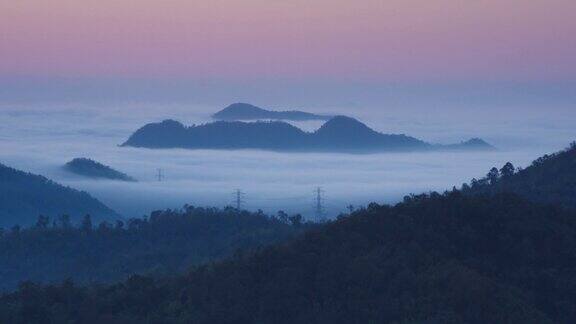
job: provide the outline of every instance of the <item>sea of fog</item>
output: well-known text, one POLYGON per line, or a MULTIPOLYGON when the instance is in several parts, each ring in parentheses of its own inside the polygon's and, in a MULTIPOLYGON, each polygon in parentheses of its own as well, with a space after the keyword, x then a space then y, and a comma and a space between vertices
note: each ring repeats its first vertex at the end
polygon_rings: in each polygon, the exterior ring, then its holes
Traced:
MULTIPOLYGON (((517 109, 508 111, 505 106, 492 109, 457 109, 443 110, 437 106, 424 109, 377 109, 356 107, 352 110, 337 106, 313 107, 309 110, 320 113, 346 114, 357 118, 376 130, 387 133, 403 133, 434 143, 454 143, 474 137, 481 137, 497 147, 497 152, 449 152, 361 154, 283 153, 252 150, 194 150, 172 149, 155 150, 119 147, 131 133, 146 123, 171 118, 188 125, 209 122, 211 114, 226 105, 150 104, 107 104, 102 106, 79 104, 4 104, 0 106, 0 162, 27 171, 43 175, 58 182, 90 193, 126 217, 141 216, 157 209, 178 208, 186 204, 198 206, 224 206, 233 204, 235 188, 245 193, 243 208, 271 213, 282 210, 312 218, 314 214, 315 188, 320 187, 324 190, 323 202, 328 218, 344 212, 347 205, 361 206, 373 201, 380 203, 392 203, 400 200, 404 195, 434 190, 441 191, 460 185, 474 177, 481 177, 493 166, 500 166, 508 161, 523 167, 539 156, 562 149, 575 139, 576 114, 570 109, 555 111, 544 109, 528 109, 519 114, 517 109), (89 157, 139 179, 136 183, 87 179, 64 172, 62 165, 74 157, 89 157), (159 168, 165 177, 159 182, 156 177, 159 168)), ((321 122, 295 122, 298 127, 311 131, 319 127, 321 122)))

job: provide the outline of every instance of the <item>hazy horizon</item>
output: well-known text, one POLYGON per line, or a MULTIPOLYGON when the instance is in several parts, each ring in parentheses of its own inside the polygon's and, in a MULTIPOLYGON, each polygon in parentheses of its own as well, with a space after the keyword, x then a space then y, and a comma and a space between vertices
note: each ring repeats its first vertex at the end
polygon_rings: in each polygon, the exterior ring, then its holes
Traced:
MULTIPOLYGON (((311 215, 314 187, 325 188, 328 214, 333 217, 347 205, 397 201, 405 194, 447 189, 484 174, 492 167, 508 161, 523 167, 539 156, 564 148, 576 138, 576 81, 575 2, 566 0, 530 1, 511 0, 463 1, 442 0, 290 1, 243 0, 193 1, 120 0, 78 1, 63 0, 35 1, 0 1, 0 162, 46 176, 64 184, 86 190, 126 216, 137 216, 158 208, 177 208, 184 204, 224 206, 232 201, 231 192, 238 187, 246 192, 246 207, 274 212, 279 209, 311 215), (219 151, 149 150, 117 147, 138 127, 167 118, 188 124, 209 122, 209 115, 234 102, 246 102, 274 110, 298 109, 312 112, 353 116, 379 132, 407 134, 432 143, 448 144, 479 136, 498 148, 499 152, 375 154, 365 155, 329 154, 296 154, 255 151, 219 151), (134 184, 87 180, 64 173, 59 167, 74 157, 90 157, 141 179, 134 184), (165 169, 166 182, 153 181, 156 168, 165 169)), ((294 124, 310 131, 321 125, 318 121, 294 124)))
MULTIPOLYGON (((576 122, 576 115, 571 109, 559 109, 553 114, 542 108, 526 108, 523 114, 515 114, 500 107, 465 107, 460 111, 454 111, 453 106, 445 103, 458 101, 441 96, 428 102, 433 111, 416 106, 402 107, 400 98, 387 109, 373 109, 374 105, 347 107, 334 105, 320 106, 312 98, 309 106, 283 104, 267 105, 269 98, 249 101, 270 109, 300 109, 322 113, 335 113, 349 115, 384 133, 403 133, 434 143, 455 143, 474 137, 483 138, 498 148, 498 152, 459 152, 357 154, 309 153, 283 153, 252 150, 155 150, 118 147, 134 131, 145 124, 169 118, 178 120, 188 125, 210 122, 210 115, 230 104, 154 103, 128 103, 120 100, 115 103, 72 102, 39 104, 35 102, 5 103, 0 106, 5 126, 0 131, 1 162, 23 170, 41 174, 66 185, 87 191, 126 217, 142 216, 155 209, 179 208, 185 204, 222 207, 233 203, 233 189, 242 189, 246 194, 244 207, 250 210, 261 209, 268 213, 284 210, 293 213, 301 213, 309 219, 313 218, 313 190, 320 185, 325 191, 326 216, 331 217, 346 211, 347 204, 364 205, 370 202, 391 203, 399 201, 404 195, 435 190, 445 190, 482 176, 493 166, 500 166, 509 161, 524 168, 537 157, 564 148, 575 138, 572 125, 576 122), (132 183, 88 179, 69 174, 62 170, 62 165, 74 157, 89 157, 136 177, 140 182, 132 183), (156 168, 164 169, 165 181, 156 182, 156 168)), ((322 121, 292 123, 310 132, 320 126, 322 121)))

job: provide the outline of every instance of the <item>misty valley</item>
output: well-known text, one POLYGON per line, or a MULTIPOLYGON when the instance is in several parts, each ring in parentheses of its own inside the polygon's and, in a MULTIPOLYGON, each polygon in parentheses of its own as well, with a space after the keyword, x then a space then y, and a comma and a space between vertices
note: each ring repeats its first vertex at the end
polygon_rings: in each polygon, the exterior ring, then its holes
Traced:
POLYGON ((307 0, 169 0, 0 0, 0 324, 576 324, 576 0, 529 1, 511 0, 457 1, 307 0))
POLYGON ((91 112, 34 110, 8 113, 9 122, 1 131, 0 194, 0 323, 83 323, 108 321, 122 323, 300 323, 503 322, 568 323, 575 317, 576 231, 576 143, 556 129, 550 138, 527 129, 524 134, 557 140, 543 143, 540 149, 509 145, 506 131, 483 132, 482 124, 452 124, 450 140, 426 140, 426 127, 407 119, 396 123, 393 131, 383 131, 391 125, 388 117, 368 119, 370 126, 337 110, 317 114, 298 110, 271 111, 246 104, 233 104, 214 114, 211 107, 190 111, 181 107, 153 110, 149 115, 91 112), (189 127, 173 119, 189 121, 189 127))

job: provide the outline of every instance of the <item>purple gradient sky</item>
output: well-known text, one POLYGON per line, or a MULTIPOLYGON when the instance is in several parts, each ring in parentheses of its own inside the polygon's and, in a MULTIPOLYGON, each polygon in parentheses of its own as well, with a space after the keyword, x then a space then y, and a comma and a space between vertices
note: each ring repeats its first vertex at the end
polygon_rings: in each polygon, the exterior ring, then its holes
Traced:
POLYGON ((397 81, 448 80, 523 81, 563 81, 576 79, 576 2, 572 0, 371 0, 353 1, 331 0, 298 0, 282 1, 260 0, 214 0, 206 1, 184 0, 22 0, 14 1, 2 0, 0 6, 0 77, 81 77, 179 78, 260 79, 266 78, 303 79, 351 79, 397 81))

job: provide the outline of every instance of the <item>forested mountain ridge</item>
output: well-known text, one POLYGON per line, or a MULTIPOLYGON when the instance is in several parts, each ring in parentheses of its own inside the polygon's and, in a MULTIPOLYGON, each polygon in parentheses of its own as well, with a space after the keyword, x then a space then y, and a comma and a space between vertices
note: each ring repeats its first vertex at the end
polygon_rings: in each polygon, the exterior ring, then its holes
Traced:
POLYGON ((576 208, 576 142, 573 142, 568 148, 559 152, 543 156, 535 160, 531 165, 524 169, 516 169, 510 161, 499 169, 495 167, 491 169, 485 177, 480 179, 473 179, 470 184, 464 184, 462 188, 463 192, 473 194, 486 193, 513 192, 531 201, 543 203, 555 204, 571 208, 576 208))
POLYGON ((221 121, 200 125, 187 127, 175 120, 166 120, 160 123, 153 123, 145 125, 132 134, 123 146, 151 148, 223 149, 258 149, 282 151, 347 152, 387 152, 410 151, 449 150, 491 150, 495 148, 480 139, 449 145, 433 145, 412 137, 401 134, 384 134, 373 130, 356 119, 344 116, 337 116, 330 119, 316 131, 309 133, 287 123, 278 121, 268 122, 257 122, 221 121))
MULTIPOLYGON (((576 144, 567 149, 538 159, 528 168, 518 171, 510 162, 500 169, 493 168, 486 177, 449 192, 407 196, 402 203, 392 206, 373 204, 287 241, 251 252, 247 250, 221 261, 195 267, 183 275, 168 277, 134 275, 118 284, 99 286, 75 286, 70 280, 58 285, 40 285, 30 282, 22 283, 17 291, 0 296, 0 322, 17 323, 103 322, 120 323, 373 323, 572 323, 576 314, 576 209, 569 208, 570 192, 554 204, 540 199, 528 200, 533 194, 530 189, 524 192, 524 198, 512 193, 518 186, 533 183, 528 188, 539 190, 537 195, 554 197, 555 192, 570 186, 576 144)), ((299 218, 289 219, 285 213, 277 219, 300 224, 299 218)), ((111 228, 103 226, 104 233, 111 228)))
POLYGON ((269 217, 261 213, 252 213, 233 209, 201 208, 186 206, 181 210, 169 210, 152 212, 147 218, 133 218, 123 222, 94 224, 89 217, 85 217, 80 225, 73 225, 67 217, 52 218, 40 217, 34 226, 0 232, 0 291, 15 288, 20 281, 29 280, 45 283, 57 283, 69 278, 78 283, 107 283, 122 280, 133 274, 147 274, 162 275, 180 273, 192 266, 220 259, 231 255, 236 251, 284 241, 313 226, 302 222, 302 218, 298 215, 290 216, 281 212, 276 217, 269 217))
POLYGON ((118 214, 84 191, 79 191, 56 183, 42 176, 25 172, 0 164, 0 227, 10 227, 16 225, 29 225, 34 223, 39 215, 56 217, 65 214, 71 216, 73 222, 79 222, 82 216, 89 214, 97 220, 114 220, 120 218, 118 214))
POLYGON ((0 321, 15 323, 35 322, 188 323, 480 323, 572 323, 576 313, 576 217, 575 211, 533 204, 512 194, 480 195, 463 195, 459 190, 441 195, 436 193, 406 197, 404 202, 393 207, 373 204, 286 244, 276 245, 248 255, 239 255, 229 260, 197 268, 185 275, 169 279, 135 276, 122 283, 106 287, 75 287, 69 282, 56 286, 40 286, 30 283, 22 284, 19 291, 0 297, 0 321))
POLYGON ((220 120, 250 120, 267 119, 290 120, 298 121, 313 120, 327 120, 331 118, 331 116, 319 115, 307 112, 295 110, 285 111, 274 111, 268 110, 246 103, 234 103, 212 115, 212 118, 220 120))

